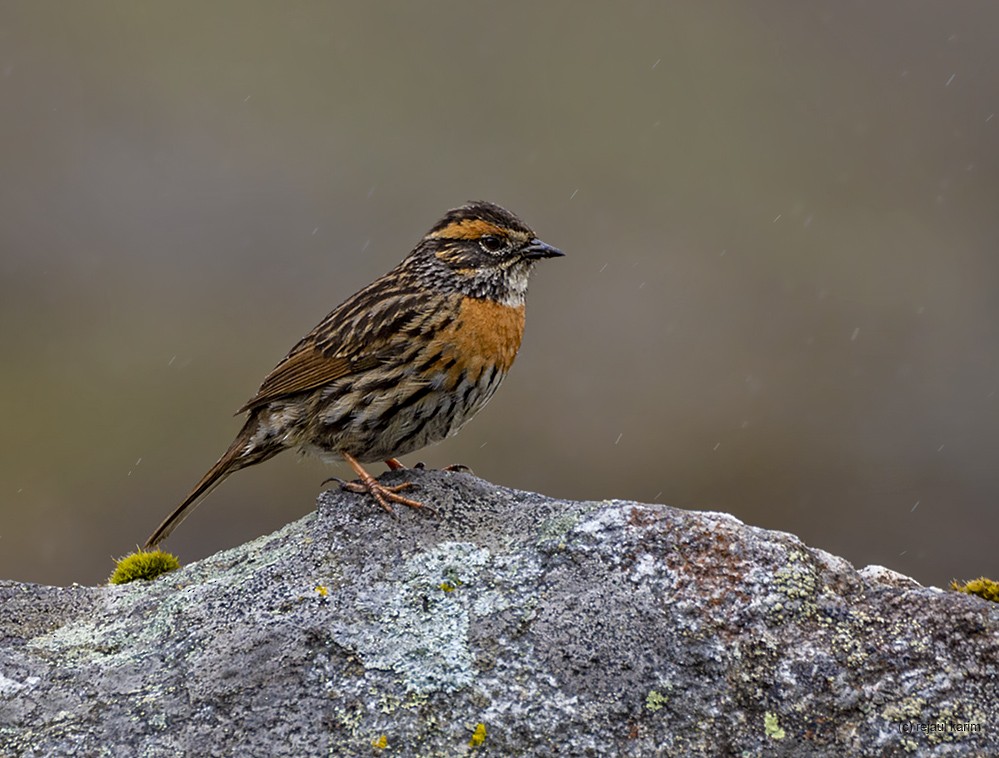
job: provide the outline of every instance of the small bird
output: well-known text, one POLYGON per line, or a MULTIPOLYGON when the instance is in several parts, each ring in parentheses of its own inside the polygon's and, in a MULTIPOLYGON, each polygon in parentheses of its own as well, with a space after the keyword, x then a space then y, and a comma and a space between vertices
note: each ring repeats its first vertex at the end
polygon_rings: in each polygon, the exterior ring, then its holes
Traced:
POLYGON ((510 368, 521 344, 529 274, 538 260, 564 255, 560 250, 540 240, 519 218, 497 205, 475 200, 446 213, 399 265, 334 308, 266 377, 257 393, 236 412, 249 414, 235 441, 148 539, 144 549, 152 549, 172 532, 204 497, 234 471, 262 462, 291 447, 317 454, 325 460, 345 460, 361 480, 340 485, 350 491, 370 494, 386 510, 393 513, 392 502, 419 509, 423 504, 399 493, 413 484, 382 485, 360 465, 381 460, 394 470, 405 468, 398 458, 454 434, 489 401, 510 368))

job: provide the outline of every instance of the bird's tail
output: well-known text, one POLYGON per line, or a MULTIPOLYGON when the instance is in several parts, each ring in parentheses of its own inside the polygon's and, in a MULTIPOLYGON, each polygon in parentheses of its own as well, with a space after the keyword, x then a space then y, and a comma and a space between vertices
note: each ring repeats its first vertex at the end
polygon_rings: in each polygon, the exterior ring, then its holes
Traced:
POLYGON ((253 437, 258 428, 257 414, 252 413, 240 432, 223 455, 200 480, 184 500, 159 526, 146 541, 144 549, 150 550, 163 540, 188 516, 207 494, 231 474, 247 466, 264 461, 283 449, 279 446, 261 448, 251 446, 253 437))

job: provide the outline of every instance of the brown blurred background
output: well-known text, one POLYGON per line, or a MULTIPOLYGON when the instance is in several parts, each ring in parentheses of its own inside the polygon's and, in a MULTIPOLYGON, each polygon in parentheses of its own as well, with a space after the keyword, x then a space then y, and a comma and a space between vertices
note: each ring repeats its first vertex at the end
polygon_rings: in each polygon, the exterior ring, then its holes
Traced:
MULTIPOLYGON (((730 512, 748 523, 788 531, 860 565, 877 562, 932 584, 996 573, 999 428, 999 4, 797 2, 693 4, 471 3, 3 3, 0 15, 0 577, 51 583, 103 582, 117 557, 140 543, 230 442, 240 423, 231 416, 293 343, 343 298, 393 266, 446 208, 479 197, 513 209, 568 257, 540 265, 531 288, 526 339, 518 363, 494 401, 457 437, 406 459, 435 466, 462 461, 490 481, 574 499, 624 498, 730 512)), ((311 510, 322 479, 349 471, 288 455, 236 475, 212 495, 166 545, 186 562, 269 531, 311 510)))

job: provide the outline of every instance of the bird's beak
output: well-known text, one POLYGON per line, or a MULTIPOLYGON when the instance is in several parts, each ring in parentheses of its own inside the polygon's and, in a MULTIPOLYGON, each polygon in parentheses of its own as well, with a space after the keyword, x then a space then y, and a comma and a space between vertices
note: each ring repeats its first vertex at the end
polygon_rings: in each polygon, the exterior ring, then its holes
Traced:
POLYGON ((564 256, 562 251, 548 244, 535 237, 523 250, 523 257, 527 259, 534 260, 564 256))

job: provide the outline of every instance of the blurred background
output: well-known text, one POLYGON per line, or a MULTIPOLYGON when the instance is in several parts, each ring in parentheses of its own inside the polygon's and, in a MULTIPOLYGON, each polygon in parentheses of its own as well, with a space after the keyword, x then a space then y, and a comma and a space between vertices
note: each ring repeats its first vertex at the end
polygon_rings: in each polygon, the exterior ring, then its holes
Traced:
MULTIPOLYGON (((525 341, 517 364, 493 402, 456 438, 406 458, 436 466, 462 461, 489 481, 570 499, 622 498, 731 513, 749 524, 788 531, 859 566, 879 563, 931 584, 998 573, 999 417, 999 4, 787 2, 764 3, 336 3, 3 3, 0 18, 0 577, 47 583, 101 583, 118 557, 141 543, 226 447, 241 424, 231 416, 290 347, 342 299, 395 265, 445 210, 469 199, 491 199, 515 211, 568 257, 540 264, 531 285, 525 341)), ((270 531, 312 510, 322 479, 350 471, 288 454, 229 478, 166 544, 186 562, 270 531)))

